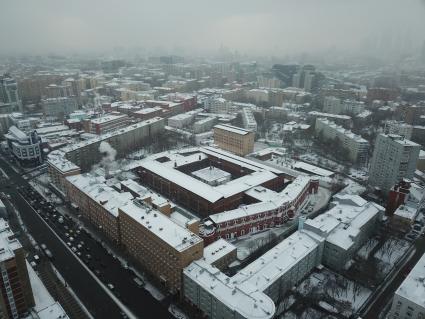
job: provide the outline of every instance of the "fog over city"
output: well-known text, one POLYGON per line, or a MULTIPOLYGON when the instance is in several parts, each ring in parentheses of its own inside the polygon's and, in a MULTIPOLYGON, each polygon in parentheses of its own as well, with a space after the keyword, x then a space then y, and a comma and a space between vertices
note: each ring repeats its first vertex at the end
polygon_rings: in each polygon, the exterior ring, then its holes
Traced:
POLYGON ((109 51, 113 48, 122 50, 129 48, 148 53, 196 55, 215 54, 220 48, 249 55, 281 55, 305 53, 341 53, 391 57, 409 53, 423 46, 425 38, 425 2, 418 0, 281 0, 247 1, 241 0, 223 1, 189 0, 181 1, 95 0, 57 1, 53 0, 25 1, 4 1, 0 11, 0 53, 84 53, 109 51))
POLYGON ((425 319, 425 0, 0 0, 0 292, 0 319, 406 319, 425 319))

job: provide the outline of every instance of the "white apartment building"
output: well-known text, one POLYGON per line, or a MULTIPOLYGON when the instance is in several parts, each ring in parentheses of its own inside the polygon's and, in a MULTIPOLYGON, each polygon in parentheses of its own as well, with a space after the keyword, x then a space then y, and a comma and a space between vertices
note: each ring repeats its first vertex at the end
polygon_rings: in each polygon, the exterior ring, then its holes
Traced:
POLYGON ((268 103, 269 101, 269 91, 265 89, 252 89, 247 92, 247 98, 254 101, 256 103, 268 103))
POLYGON ((387 121, 385 124, 385 133, 387 134, 391 134, 403 136, 406 139, 410 140, 412 137, 413 130, 414 126, 403 122, 393 121, 387 121))
POLYGON ((261 88, 280 88, 282 85, 282 81, 275 77, 259 76, 257 78, 258 86, 261 88))
POLYGON ((257 123, 255 119, 254 115, 251 109, 247 108, 243 108, 241 112, 242 116, 243 125, 245 129, 251 130, 255 132, 256 130, 257 132, 257 123))
POLYGON ((391 310, 387 318, 392 319, 421 319, 425 318, 425 255, 423 255, 409 274, 402 283, 395 293, 392 304, 391 310))
POLYGON ((369 147, 369 143, 364 139, 360 136, 353 133, 349 130, 347 130, 331 121, 327 119, 323 118, 317 118, 316 120, 315 131, 316 135, 322 134, 325 139, 329 140, 338 139, 341 143, 348 151, 348 155, 349 159, 353 162, 362 161, 366 160, 369 147))
POLYGON ((351 114, 355 115, 359 114, 364 111, 365 107, 364 106, 364 102, 357 101, 353 100, 343 100, 339 98, 332 96, 326 96, 324 100, 323 111, 324 112, 335 114, 351 114))
POLYGON ((46 116, 59 117, 65 117, 77 110, 78 108, 75 98, 71 97, 60 97, 56 98, 50 98, 42 100, 41 104, 43 112, 46 116))
POLYGON ((214 116, 211 116, 194 122, 193 126, 193 130, 195 134, 201 133, 204 132, 211 130, 214 125, 216 124, 217 120, 218 119, 214 116))
POLYGON ((168 118, 168 126, 170 126, 176 128, 182 128, 189 125, 190 124, 194 121, 197 114, 201 112, 200 108, 199 110, 195 110, 184 113, 178 114, 168 118))
POLYGON ((349 260, 351 260, 356 252, 374 232, 378 222, 382 219, 385 208, 372 202, 368 202, 359 196, 345 195, 334 195, 333 208, 313 219, 309 219, 304 223, 303 228, 326 238, 324 246, 322 262, 327 266, 333 269, 342 270, 349 260))
POLYGON ((11 126, 8 132, 5 136, 9 148, 11 152, 20 163, 21 165, 26 166, 35 166, 41 164, 43 160, 42 153, 42 146, 41 148, 42 141, 41 137, 39 137, 36 131, 27 134, 22 131, 15 126, 11 126))
POLYGON ((205 313, 211 319, 225 318, 250 319, 264 319, 273 318, 276 308, 274 303, 279 297, 304 278, 312 269, 320 264, 323 246, 323 238, 309 231, 297 231, 232 277, 228 277, 217 268, 212 266, 205 260, 196 260, 183 270, 183 287, 185 299, 205 313))
POLYGON ((274 303, 314 269, 322 263, 336 269, 341 269, 353 256, 359 247, 372 235, 376 228, 376 222, 382 219, 384 208, 374 203, 366 201, 359 196, 345 195, 336 195, 333 209, 311 220, 304 221, 300 219, 298 231, 293 234, 231 277, 227 276, 218 269, 207 262, 206 258, 192 262, 183 272, 184 298, 210 318, 273 318, 276 307, 274 303))
POLYGON ((410 179, 412 178, 416 168, 416 165, 421 147, 420 145, 404 138, 402 136, 389 134, 390 135, 380 134, 377 138, 369 172, 369 183, 373 186, 377 187, 386 192, 394 185, 403 178, 410 179))

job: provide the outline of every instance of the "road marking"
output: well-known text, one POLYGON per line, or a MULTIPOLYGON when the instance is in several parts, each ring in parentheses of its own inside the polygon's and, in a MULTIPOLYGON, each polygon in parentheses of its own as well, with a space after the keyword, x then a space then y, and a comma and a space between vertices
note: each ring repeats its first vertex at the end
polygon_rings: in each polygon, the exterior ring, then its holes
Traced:
POLYGON ((109 288, 104 285, 97 277, 75 254, 62 239, 50 226, 36 211, 20 193, 17 193, 31 208, 38 217, 51 231, 63 245, 76 259, 86 270, 99 285, 110 297, 116 304, 129 318, 134 319, 138 319, 138 317, 133 314, 130 309, 129 309, 111 292, 109 288))

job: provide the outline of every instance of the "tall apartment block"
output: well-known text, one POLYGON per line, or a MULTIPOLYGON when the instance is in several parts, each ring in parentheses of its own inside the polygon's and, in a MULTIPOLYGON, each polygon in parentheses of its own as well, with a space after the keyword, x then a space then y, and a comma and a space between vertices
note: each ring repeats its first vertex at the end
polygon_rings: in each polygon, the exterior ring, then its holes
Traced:
POLYGON ((21 245, 10 229, 8 224, 4 219, 0 219, 0 269, 1 273, 0 278, 0 318, 13 319, 19 318, 23 315, 28 312, 29 308, 35 306, 34 298, 25 261, 25 253, 21 245))
POLYGON ((421 146, 398 135, 388 134, 390 135, 380 134, 376 140, 375 147, 370 167, 369 183, 373 186, 377 187, 386 192, 390 190, 393 185, 405 178, 409 179, 412 178, 416 168, 416 164, 418 159, 421 146))
POLYGON ((214 126, 214 143, 219 147, 224 150, 229 151, 235 154, 240 156, 244 156, 248 154, 253 152, 255 132, 230 125, 224 124, 214 126))

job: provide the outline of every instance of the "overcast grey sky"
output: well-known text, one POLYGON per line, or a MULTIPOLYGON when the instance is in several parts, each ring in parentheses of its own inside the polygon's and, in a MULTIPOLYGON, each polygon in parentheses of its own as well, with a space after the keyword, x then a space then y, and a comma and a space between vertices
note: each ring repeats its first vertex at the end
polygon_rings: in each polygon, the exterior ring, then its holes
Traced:
POLYGON ((0 0, 0 53, 20 52, 29 53, 103 51, 117 46, 130 47, 142 47, 148 50, 160 47, 171 53, 177 47, 187 54, 201 54, 215 51, 222 45, 246 54, 265 55, 288 54, 333 49, 355 51, 378 46, 380 51, 387 46, 391 50, 397 50, 397 46, 407 50, 422 45, 425 38, 425 2, 420 0, 216 0, 157 0, 153 1, 137 0, 0 0))

